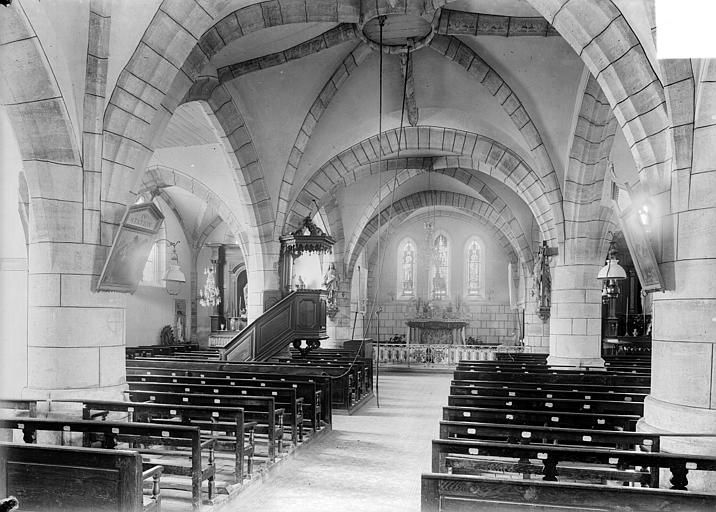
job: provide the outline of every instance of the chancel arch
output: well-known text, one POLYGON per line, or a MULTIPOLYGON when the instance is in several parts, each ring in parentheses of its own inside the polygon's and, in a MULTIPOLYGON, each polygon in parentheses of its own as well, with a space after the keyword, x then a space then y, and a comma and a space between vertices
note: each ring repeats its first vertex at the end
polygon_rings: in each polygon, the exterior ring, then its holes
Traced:
MULTIPOLYGON (((459 167, 479 169, 483 166, 486 172, 505 184, 526 201, 538 222, 544 238, 556 242, 563 240, 563 229, 558 222, 562 215, 554 213, 552 207, 558 207, 561 213, 561 203, 545 187, 540 178, 522 158, 505 146, 487 137, 474 133, 434 126, 404 127, 405 137, 401 137, 401 151, 424 151, 428 153, 442 152, 456 155, 449 157, 434 157, 434 168, 459 167)), ((353 173, 358 167, 369 166, 366 172, 372 173, 371 166, 379 167, 379 159, 375 148, 379 147, 378 136, 373 136, 336 155, 318 169, 297 194, 292 204, 285 231, 290 231, 309 212, 314 200, 321 204, 327 192, 333 187, 348 183, 354 179, 353 173)), ((398 151, 398 130, 389 130, 381 138, 386 159, 398 151)))
MULTIPOLYGON (((355 225, 352 238, 347 242, 346 251, 347 255, 351 255, 363 228, 378 209, 379 203, 389 197, 393 197, 395 190, 396 194, 400 187, 419 175, 431 172, 436 174, 448 176, 471 187, 480 197, 485 199, 499 215, 509 223, 517 239, 520 249, 520 253, 526 263, 531 266, 533 258, 528 240, 515 212, 507 203, 487 182, 477 170, 465 168, 432 168, 433 158, 408 158, 404 159, 393 159, 385 161, 383 172, 393 173, 394 179, 388 179, 372 197, 359 220, 355 225)), ((378 172, 378 166, 361 166, 354 173, 357 180, 369 173, 378 172)))

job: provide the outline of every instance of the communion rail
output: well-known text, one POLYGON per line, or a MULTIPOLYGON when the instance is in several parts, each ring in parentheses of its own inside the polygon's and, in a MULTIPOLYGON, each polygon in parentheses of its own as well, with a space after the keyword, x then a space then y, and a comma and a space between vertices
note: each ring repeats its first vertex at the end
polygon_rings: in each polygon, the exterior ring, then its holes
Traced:
POLYGON ((460 360, 475 361, 489 361, 497 359, 496 353, 516 353, 524 351, 522 346, 489 345, 460 345, 438 344, 404 344, 380 343, 379 351, 376 343, 373 347, 374 365, 377 360, 383 366, 408 367, 448 368, 456 366, 460 360))

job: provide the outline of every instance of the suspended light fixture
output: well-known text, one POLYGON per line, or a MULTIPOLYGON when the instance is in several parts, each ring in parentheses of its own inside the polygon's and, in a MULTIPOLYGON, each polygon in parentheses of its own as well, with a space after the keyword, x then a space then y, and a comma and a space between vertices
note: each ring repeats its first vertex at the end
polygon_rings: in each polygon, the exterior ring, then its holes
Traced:
POLYGON ((181 269, 177 252, 176 247, 180 242, 181 240, 174 242, 167 239, 160 239, 155 242, 156 243, 164 242, 172 248, 172 254, 169 263, 169 268, 162 279, 165 283, 165 288, 168 294, 172 296, 176 296, 180 293, 183 286, 186 282, 185 276, 181 269))
POLYGON ((221 296, 215 280, 215 268, 217 261, 212 259, 212 266, 205 269, 204 273, 206 276, 204 287, 200 291, 200 298, 199 302, 202 307, 215 307, 221 304, 221 296))
POLYGON ((618 297, 620 292, 618 281, 626 279, 627 275, 623 267, 619 265, 617 257, 618 253, 614 239, 614 235, 611 231, 607 234, 612 237, 609 243, 608 258, 605 265, 599 271, 597 277, 603 284, 602 293, 602 300, 606 303, 610 299, 618 297))

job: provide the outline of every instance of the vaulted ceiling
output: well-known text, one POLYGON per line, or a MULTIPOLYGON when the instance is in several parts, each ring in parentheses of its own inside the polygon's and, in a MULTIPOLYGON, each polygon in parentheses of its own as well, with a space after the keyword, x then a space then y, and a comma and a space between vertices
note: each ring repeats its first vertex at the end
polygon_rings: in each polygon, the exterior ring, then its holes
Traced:
MULTIPOLYGON (((288 231, 316 196, 335 200, 339 204, 341 223, 347 239, 374 208, 380 182, 386 183, 396 178, 398 169, 328 182, 315 174, 337 156, 357 144, 370 144, 370 138, 401 126, 409 126, 408 113, 401 112, 405 76, 399 53, 387 53, 382 56, 382 118, 379 114, 380 53, 358 25, 315 22, 282 25, 253 32, 224 46, 202 70, 202 77, 223 85, 240 113, 260 164, 277 223, 276 234, 288 231)), ((410 97, 405 106, 417 113, 418 126, 453 130, 490 140, 493 147, 502 147, 536 174, 545 174, 551 164, 558 187, 563 189, 578 116, 589 74, 580 57, 526 0, 462 0, 445 4, 432 18, 434 33, 411 53, 410 97), (542 141, 547 155, 533 153, 534 132, 542 141)), ((215 130, 211 110, 203 102, 189 101, 176 110, 159 142, 151 164, 175 168, 212 187, 229 203, 241 199, 230 193, 232 160, 219 156, 223 136, 215 130)), ((483 199, 469 183, 443 174, 428 178, 429 165, 420 172, 402 174, 404 180, 389 197, 380 196, 382 207, 411 194, 433 188, 483 199)), ((534 206, 514 187, 509 187, 487 168, 470 171, 489 185, 507 205, 522 233, 530 233, 536 216, 534 206)), ((430 157, 461 154, 455 142, 405 141, 399 155, 393 146, 378 159, 415 156, 430 157)), ((621 181, 634 181, 637 173, 623 135, 618 128, 611 154, 621 181)), ((639 17, 634 6, 625 9, 625 16, 639 17)), ((643 21, 634 30, 644 32, 643 21)))

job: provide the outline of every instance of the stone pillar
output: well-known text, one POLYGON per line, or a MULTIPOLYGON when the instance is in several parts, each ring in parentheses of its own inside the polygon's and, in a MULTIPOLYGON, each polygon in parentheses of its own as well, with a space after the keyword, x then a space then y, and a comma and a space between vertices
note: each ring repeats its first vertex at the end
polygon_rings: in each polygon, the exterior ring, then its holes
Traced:
POLYGON ((525 327, 524 342, 525 352, 532 353, 549 353, 549 338, 550 332, 549 327, 549 320, 545 321, 539 318, 534 310, 534 302, 528 302, 525 309, 525 327))
POLYGON ((601 354, 601 283, 596 279, 600 266, 592 264, 566 264, 556 266, 552 273, 551 311, 550 324, 550 341, 548 363, 553 365, 584 366, 605 366, 601 354))
MULTIPOLYGON (((651 198, 666 214, 661 220, 661 244, 662 254, 660 268, 666 291, 653 293, 652 366, 652 392, 645 400, 644 416, 638 426, 638 430, 713 434, 716 430, 716 201, 713 193, 716 182, 716 148, 713 143, 716 132, 714 121, 716 110, 716 61, 701 60, 700 82, 695 88, 690 61, 676 60, 665 65, 669 84, 667 90, 673 112, 683 113, 679 128, 681 134, 673 136, 677 147, 671 196, 651 198)), ((716 456, 716 437, 704 438, 662 438, 662 450, 716 456)), ((696 472, 689 472, 689 490, 714 490, 715 480, 712 475, 707 481, 696 472)))
MULTIPOLYGON (((665 292, 656 292, 653 296, 652 365, 651 393, 645 400, 644 416, 638 426, 638 430, 655 432, 716 433, 716 234, 713 227, 716 223, 716 208, 684 212, 679 215, 678 260, 660 265, 661 271, 668 288, 676 288, 665 292)), ((716 438, 663 438, 662 450, 716 456, 716 438)), ((706 484, 689 473, 690 489, 705 489, 714 483, 706 484)))
POLYGON ((92 289, 104 258, 94 257, 98 246, 79 243, 45 242, 30 242, 29 247, 28 301, 28 386, 22 395, 54 399, 65 398, 88 398, 121 399, 125 384, 125 320, 126 294, 104 292, 94 293, 92 289))
MULTIPOLYGON (((327 317, 327 333, 330 338, 321 344, 325 347, 342 347, 343 341, 350 340, 352 331, 354 315, 351 312, 351 295, 350 282, 343 277, 345 273, 341 273, 341 279, 339 289, 336 293, 335 297, 336 303, 339 309, 333 318, 327 317)), ((356 336, 362 337, 361 333, 357 331, 356 336)))

